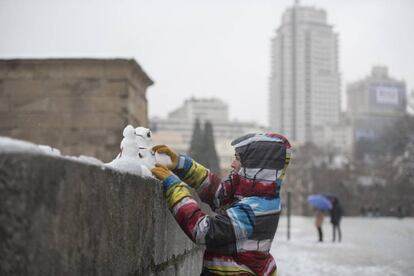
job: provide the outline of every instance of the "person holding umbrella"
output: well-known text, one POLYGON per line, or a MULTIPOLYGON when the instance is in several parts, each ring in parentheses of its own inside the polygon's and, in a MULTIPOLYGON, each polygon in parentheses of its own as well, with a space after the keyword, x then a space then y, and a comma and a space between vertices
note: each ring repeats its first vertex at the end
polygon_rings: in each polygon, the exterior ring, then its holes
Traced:
POLYGON ((312 206, 314 207, 315 213, 315 227, 317 228, 318 234, 319 239, 318 240, 319 242, 323 242, 323 235, 322 226, 324 218, 324 212, 329 210, 332 209, 332 204, 325 196, 317 194, 319 195, 310 195, 308 198, 308 203, 312 206))
POLYGON ((318 233, 318 237, 319 237, 318 241, 321 242, 323 242, 323 235, 322 226, 324 218, 324 214, 323 210, 316 208, 315 209, 315 225, 317 229, 318 233))

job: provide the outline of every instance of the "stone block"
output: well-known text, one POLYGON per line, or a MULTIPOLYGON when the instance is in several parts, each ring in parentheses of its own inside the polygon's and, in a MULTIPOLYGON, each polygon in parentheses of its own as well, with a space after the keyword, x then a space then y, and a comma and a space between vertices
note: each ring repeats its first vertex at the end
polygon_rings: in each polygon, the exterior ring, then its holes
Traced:
POLYGON ((73 96, 73 97, 93 94, 97 94, 101 89, 102 81, 100 80, 94 80, 90 79, 86 80, 72 79, 73 80, 65 79, 55 79, 53 80, 49 80, 44 82, 44 89, 48 95, 61 96, 69 96, 67 97, 73 96))
POLYGON ((45 95, 45 91, 43 85, 43 81, 38 79, 4 79, 3 82, 4 95, 11 95, 19 97, 30 97, 41 96, 45 95))
POLYGON ((64 78, 69 79, 100 79, 104 77, 104 67, 105 61, 96 59, 88 60, 77 59, 73 60, 67 60, 63 61, 64 67, 64 78))
POLYGON ((110 112, 100 112, 102 113, 92 112, 88 113, 69 113, 63 114, 63 127, 68 128, 78 128, 82 129, 95 128, 111 128, 115 126, 121 126, 126 125, 126 118, 121 114, 110 112))
POLYGON ((7 111, 0 111, 0 128, 12 128, 17 127, 17 123, 14 118, 15 118, 15 114, 12 113, 7 111))
POLYGON ((125 99, 128 97, 128 91, 127 86, 128 88, 128 83, 124 81, 108 81, 103 84, 99 93, 100 96, 116 96, 125 99))
POLYGON ((4 87, 4 80, 0 78, 0 98, 4 97, 2 96, 7 96, 6 91, 4 87))
POLYGON ((11 109, 10 105, 10 101, 8 96, 2 96, 0 93, 0 112, 6 112, 10 110, 11 109))
POLYGON ((99 140, 100 144, 105 145, 113 145, 114 143, 118 145, 118 147, 123 138, 122 132, 124 127, 123 125, 115 126, 112 128, 98 128, 78 131, 78 133, 82 135, 82 139, 86 141, 86 142, 95 143, 99 140))
POLYGON ((125 103, 126 102, 118 97, 103 97, 95 96, 97 97, 81 96, 78 97, 75 96, 71 97, 50 97, 50 111, 55 112, 55 111, 68 112, 75 112, 73 111, 82 112, 123 112, 125 103))
POLYGON ((21 128, 61 128, 64 122, 64 117, 59 113, 32 112, 19 112, 11 115, 11 120, 15 122, 15 125, 21 128))
POLYGON ((19 95, 11 95, 10 98, 10 106, 12 111, 17 112, 45 111, 45 112, 50 110, 50 99, 49 97, 39 96, 38 97, 34 96, 29 96, 23 97, 19 95))
POLYGON ((47 62, 43 62, 39 60, 35 62, 35 64, 33 74, 33 78, 40 79, 63 79, 65 76, 65 65, 63 61, 62 60, 58 60, 54 61, 50 60, 47 62))
POLYGON ((36 63, 32 61, 16 60, 0 60, 0 79, 33 79, 35 75, 36 65, 36 63))
POLYGON ((62 96, 97 96, 114 97, 118 97, 125 98, 125 95, 127 95, 127 85, 125 81, 120 81, 94 80, 95 79, 82 80, 75 79, 71 80, 65 79, 61 80, 55 79, 44 82, 44 90, 47 95, 62 96))
POLYGON ((104 77, 109 80, 128 80, 130 77, 132 68, 128 62, 129 61, 123 60, 109 60, 104 62, 103 73, 104 71, 104 77))
POLYGON ((132 86, 129 86, 128 93, 129 96, 127 104, 127 108, 129 116, 129 120, 135 124, 147 127, 148 125, 147 103, 145 98, 143 98, 136 92, 132 86))

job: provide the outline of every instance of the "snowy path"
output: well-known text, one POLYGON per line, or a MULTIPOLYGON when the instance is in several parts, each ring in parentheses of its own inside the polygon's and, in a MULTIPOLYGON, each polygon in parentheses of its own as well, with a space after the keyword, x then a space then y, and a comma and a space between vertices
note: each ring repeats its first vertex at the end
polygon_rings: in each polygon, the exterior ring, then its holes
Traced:
POLYGON ((323 226, 325 243, 316 243, 317 235, 313 218, 303 217, 292 217, 291 222, 291 240, 287 242, 286 233, 286 217, 281 217, 277 233, 271 251, 276 260, 278 267, 278 276, 295 276, 299 275, 314 276, 357 276, 376 276, 380 275, 401 276, 409 276, 414 275, 414 218, 399 219, 395 218, 369 218, 345 217, 341 225, 343 237, 343 243, 332 243, 332 228, 327 217, 323 226))

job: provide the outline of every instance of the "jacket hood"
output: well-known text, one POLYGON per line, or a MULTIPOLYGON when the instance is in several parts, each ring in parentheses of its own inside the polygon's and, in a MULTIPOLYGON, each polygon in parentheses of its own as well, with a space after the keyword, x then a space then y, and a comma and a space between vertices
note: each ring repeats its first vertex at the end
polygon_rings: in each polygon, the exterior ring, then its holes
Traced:
POLYGON ((235 151, 240 157, 241 166, 245 168, 258 169, 264 169, 279 170, 284 169, 288 150, 291 148, 290 142, 283 136, 275 133, 261 133, 257 134, 248 134, 234 140, 231 144, 235 149, 235 151))

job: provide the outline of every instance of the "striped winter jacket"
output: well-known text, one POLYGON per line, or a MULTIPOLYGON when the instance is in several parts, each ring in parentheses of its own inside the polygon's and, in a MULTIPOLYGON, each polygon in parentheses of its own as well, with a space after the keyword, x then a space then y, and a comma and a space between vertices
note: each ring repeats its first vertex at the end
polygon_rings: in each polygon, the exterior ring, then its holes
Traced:
POLYGON ((173 172, 179 177, 171 176, 165 179, 163 183, 168 206, 178 223, 189 238, 194 242, 205 247, 202 275, 276 275, 276 264, 269 252, 277 227, 281 208, 279 193, 283 178, 290 159, 289 144, 282 135, 274 137, 261 133, 257 139, 257 135, 241 139, 242 143, 236 140, 235 146, 236 152, 240 155, 242 167, 238 173, 234 173, 224 180, 209 171, 201 165, 185 155, 180 155, 177 168, 173 172), (208 204, 216 212, 216 216, 210 216, 201 210, 198 204, 191 195, 188 185, 194 188, 202 201, 208 204), (257 168, 256 162, 263 167, 257 168), (258 154, 260 159, 254 160, 258 154), (246 139, 251 141, 247 144, 246 139))

